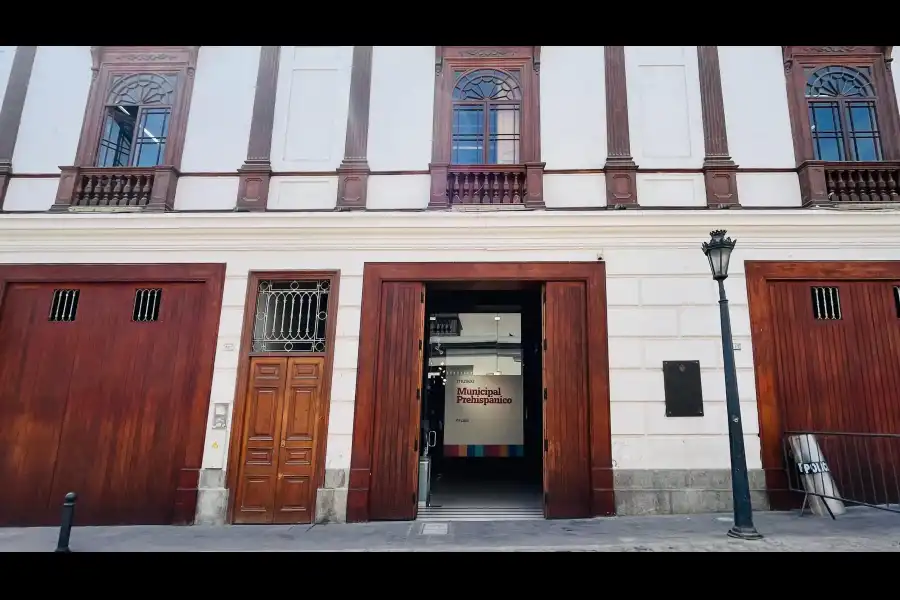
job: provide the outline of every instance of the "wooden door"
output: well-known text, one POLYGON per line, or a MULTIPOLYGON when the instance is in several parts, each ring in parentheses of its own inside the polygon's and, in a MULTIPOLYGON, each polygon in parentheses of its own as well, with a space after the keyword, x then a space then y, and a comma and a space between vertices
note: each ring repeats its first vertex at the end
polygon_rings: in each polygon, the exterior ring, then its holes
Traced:
POLYGON ((276 483, 273 522, 278 523, 308 523, 312 521, 316 490, 315 466, 317 462, 316 445, 318 426, 323 417, 322 388, 325 357, 291 357, 287 363, 287 383, 281 413, 281 446, 278 452, 278 472, 276 483))
POLYGON ((586 316, 586 288, 584 282, 547 282, 545 286, 543 296, 544 351, 543 356, 544 400, 543 426, 544 430, 544 457, 543 461, 544 509, 546 518, 583 518, 591 515, 591 494, 588 409, 589 405, 586 316))
POLYGON ((95 525, 168 524, 173 520, 178 482, 189 430, 197 371, 193 364, 199 339, 194 330, 206 308, 202 286, 192 283, 143 282, 122 284, 97 284, 83 287, 79 308, 83 313, 85 332, 80 338, 60 441, 52 494, 57 500, 72 490, 79 494, 78 518, 95 525), (159 314, 134 318, 135 298, 151 289, 159 304, 159 314))
POLYGON ((237 480, 234 519, 234 523, 273 523, 275 510, 275 493, 278 471, 278 453, 280 446, 283 421, 281 409, 286 388, 287 359, 282 357, 261 357, 251 359, 249 381, 245 403, 245 416, 242 428, 242 441, 240 473, 237 480))
POLYGON ((242 435, 241 465, 237 483, 234 523, 308 523, 312 521, 316 490, 316 441, 324 415, 322 394, 324 357, 259 357, 251 359, 250 374, 242 435))
POLYGON ((6 288, 0 319, 0 482, 5 482, 0 488, 0 525, 49 525, 58 516, 61 498, 54 499, 51 495, 53 476, 69 384, 77 352, 78 337, 83 330, 82 321, 49 321, 47 309, 53 290, 50 286, 35 284, 13 284, 6 288))
POLYGON ((819 432, 817 439, 843 496, 873 503, 899 502, 900 480, 895 471, 900 462, 900 446, 890 440, 824 434, 828 432, 851 433, 897 433, 900 429, 900 402, 896 391, 900 386, 900 328, 892 283, 886 282, 833 281, 780 281, 769 284, 777 366, 775 374, 784 431, 819 432))
POLYGON ((423 366, 423 342, 425 322, 424 284, 419 282, 389 282, 382 283, 378 349, 375 386, 375 410, 369 507, 369 519, 374 520, 410 520, 416 517, 422 370, 423 366))
POLYGON ((194 361, 199 340, 196 329, 205 306, 203 285, 193 283, 143 282, 139 283, 69 283, 13 285, 7 290, 0 325, 0 480, 17 482, 0 491, 0 519, 16 525, 57 524, 63 497, 69 492, 78 493, 78 522, 84 525, 169 524, 173 520, 178 480, 183 460, 197 382, 194 361), (52 310, 59 289, 77 295, 78 301, 67 318, 59 319, 52 310), (137 296, 150 293, 159 300, 159 311, 135 320, 133 310, 137 296))

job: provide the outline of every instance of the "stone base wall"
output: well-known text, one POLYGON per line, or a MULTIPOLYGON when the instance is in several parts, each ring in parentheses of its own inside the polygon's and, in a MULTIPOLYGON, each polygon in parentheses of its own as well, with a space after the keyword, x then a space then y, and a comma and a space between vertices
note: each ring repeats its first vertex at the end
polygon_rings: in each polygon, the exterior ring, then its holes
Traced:
MULTIPOLYGON (((696 513, 727 512, 733 510, 730 470, 723 469, 707 470, 614 470, 614 480, 617 515, 688 514, 696 513)), ((749 471, 752 505, 755 510, 769 510, 766 492, 764 472, 760 469, 749 471)))
MULTIPOLYGON (((693 514, 697 513, 728 512, 732 511, 731 482, 730 470, 725 469, 708 470, 614 470, 614 479, 617 515, 693 514)), ((229 492, 224 486, 224 471, 220 469, 203 469, 201 473, 195 524, 201 525, 224 525, 229 492)), ((315 523, 342 523, 346 521, 349 469, 326 469, 324 487, 317 489, 315 523)), ((749 471, 752 504, 755 510, 769 510, 768 500, 765 490, 764 472, 758 469, 749 471)))
POLYGON ((315 516, 315 523, 342 523, 346 521, 348 487, 349 481, 349 469, 326 469, 324 487, 317 489, 315 516))
POLYGON ((195 520, 195 525, 224 525, 227 509, 228 491, 225 487, 225 470, 216 468, 201 469, 198 490, 198 499, 195 520))

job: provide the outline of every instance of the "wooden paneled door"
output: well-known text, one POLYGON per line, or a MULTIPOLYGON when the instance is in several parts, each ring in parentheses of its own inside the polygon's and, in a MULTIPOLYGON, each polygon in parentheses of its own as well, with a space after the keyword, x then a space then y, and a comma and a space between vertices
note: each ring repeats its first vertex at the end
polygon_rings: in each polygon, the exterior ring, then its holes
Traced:
POLYGON ((234 510, 234 523, 311 523, 313 516, 316 492, 317 441, 324 415, 323 389, 325 357, 258 357, 250 359, 250 376, 245 403, 241 460, 234 510))
POLYGON ((375 388, 378 400, 375 406, 369 516, 371 520, 410 520, 416 518, 421 394, 423 359, 423 342, 425 322, 425 288, 422 282, 397 282, 387 281, 382 284, 381 312, 379 327, 380 332, 377 357, 375 388))
POLYGON ((900 320, 897 283, 889 281, 775 281, 769 287, 777 365, 775 379, 784 431, 808 431, 821 433, 816 438, 843 495, 876 504, 899 501, 900 480, 896 471, 900 464, 899 446, 884 438, 879 439, 828 435, 827 432, 893 434, 900 433, 900 320))
POLYGON ((583 518, 591 516, 591 477, 589 431, 589 405, 586 315, 587 309, 585 282, 548 282, 543 287, 543 331, 544 338, 543 367, 544 397, 543 416, 544 438, 543 478, 544 492, 544 510, 546 518, 583 518))
POLYGON ((78 493, 77 525, 167 524, 192 521, 196 508, 196 491, 184 493, 187 470, 196 478, 202 444, 218 318, 218 299, 213 295, 221 287, 209 288, 198 275, 224 273, 224 268, 147 266, 73 266, 57 267, 7 267, 11 280, 0 292, 0 525, 50 525, 58 523, 62 500, 67 492, 78 493), (127 281, 128 277, 146 272, 161 276, 156 280, 127 281), (50 277, 70 276, 73 280, 35 281, 45 270, 50 277), (197 281, 171 281, 164 278, 169 273, 197 281))

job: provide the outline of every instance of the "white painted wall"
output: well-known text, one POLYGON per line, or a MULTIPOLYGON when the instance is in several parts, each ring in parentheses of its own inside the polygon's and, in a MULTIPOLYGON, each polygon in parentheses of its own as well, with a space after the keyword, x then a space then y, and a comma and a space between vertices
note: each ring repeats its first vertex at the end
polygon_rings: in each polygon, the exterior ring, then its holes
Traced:
MULTIPOLYGON (((92 74, 90 46, 38 46, 27 94, 12 163, 14 173, 58 174, 60 166, 73 165, 85 111, 92 74)), ((44 201, 36 198, 32 210, 44 210, 44 201)))
MULTIPOLYGON (((630 135, 632 156, 639 167, 649 169, 699 169, 703 164, 704 150, 697 52, 695 46, 625 46, 625 56, 630 135)), ((668 173, 664 174, 638 174, 637 181, 639 203, 645 206, 666 206, 670 207, 705 206, 706 202, 702 175, 694 174, 668 173)))
POLYGON ((4 98, 8 81, 17 47, 15 46, 0 46, 0 105, 1 107, 4 98))
MULTIPOLYGON (((795 161, 781 46, 718 46, 724 106, 730 154, 737 165, 744 168, 771 169, 794 168, 795 161)), ((739 198, 743 206, 801 206, 799 179, 793 173, 739 173, 737 177, 739 198)))
POLYGON ((540 96, 542 158, 546 164, 546 169, 599 169, 604 166, 607 156, 604 46, 541 46, 540 96))
POLYGON ((246 158, 259 62, 260 46, 200 46, 181 166, 182 172, 215 172, 234 173, 243 163, 246 158))
MULTIPOLYGON (((895 91, 900 90, 900 73, 897 68, 892 68, 892 74, 895 91)), ((897 97, 898 106, 898 110, 900 110, 900 94, 897 97)), ((898 48, 897 46, 891 46, 892 50, 898 48)))
MULTIPOLYGON (((728 466, 727 434, 716 292, 698 245, 712 228, 724 227, 740 240, 727 287, 731 302, 734 335, 741 348, 736 354, 749 466, 760 467, 750 333, 743 260, 900 260, 900 212, 864 213, 807 211, 639 211, 577 212, 350 214, 222 214, 58 216, 54 215, 7 215, 0 219, 0 262, 76 263, 133 262, 215 262, 228 264, 211 401, 232 403, 248 270, 255 269, 341 269, 341 280, 336 329, 334 377, 326 462, 328 468, 349 468, 357 360, 363 266, 368 261, 595 261, 599 253, 606 260, 613 451, 616 468, 724 468, 728 466), (700 359, 706 415, 700 418, 665 419, 662 360, 700 359)), ((224 467, 227 453, 228 431, 208 431, 203 467, 224 467)))
MULTIPOLYGON (((431 159, 435 74, 434 70, 435 46, 375 46, 373 52, 368 149, 368 162, 372 171, 402 171, 427 170, 431 159)), ((383 202, 379 196, 374 197, 369 189, 369 201, 383 202)), ((429 192, 426 188, 425 204, 429 192)))
MULTIPOLYGON (((333 172, 340 164, 343 158, 347 121, 353 46, 286 46, 281 48, 271 158, 273 170, 292 172, 333 172)), ((270 184, 269 208, 274 210, 325 209, 335 208, 337 192, 337 177, 307 176, 286 176, 273 178, 270 184)))

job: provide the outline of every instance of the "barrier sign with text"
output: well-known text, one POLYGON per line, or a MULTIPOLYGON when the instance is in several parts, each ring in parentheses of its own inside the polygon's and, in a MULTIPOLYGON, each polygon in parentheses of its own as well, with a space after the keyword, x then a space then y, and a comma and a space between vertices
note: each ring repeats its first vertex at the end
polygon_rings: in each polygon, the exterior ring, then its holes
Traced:
POLYGON ((444 457, 506 457, 523 455, 523 414, 522 376, 509 375, 487 375, 483 376, 462 375, 448 377, 445 386, 444 457))

